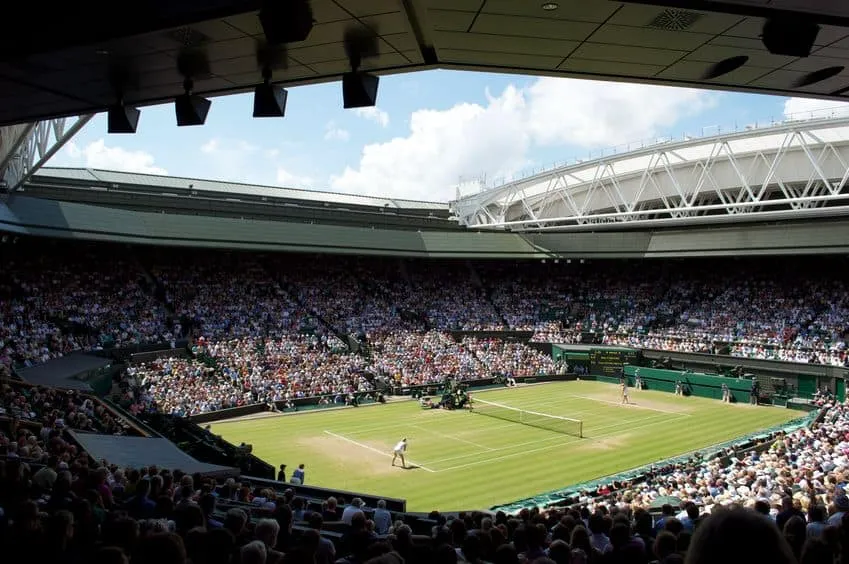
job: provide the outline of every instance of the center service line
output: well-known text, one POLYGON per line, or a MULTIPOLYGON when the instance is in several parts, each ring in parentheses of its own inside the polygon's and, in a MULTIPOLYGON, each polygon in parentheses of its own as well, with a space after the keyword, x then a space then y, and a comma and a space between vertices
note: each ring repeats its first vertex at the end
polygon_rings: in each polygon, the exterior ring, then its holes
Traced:
MULTIPOLYGON (((441 469, 440 472, 446 472, 490 463, 536 452, 540 452, 560 447, 565 447, 573 444, 577 446, 580 444, 580 440, 576 440, 563 443, 553 444, 523 451, 458 465, 452 467, 441 469)), ((609 433, 600 435, 596 437, 585 437, 590 442, 595 442, 607 437, 616 435, 621 433, 621 430, 609 433)), ((628 431, 637 429, 651 427, 666 422, 666 420, 662 420, 631 427, 628 431)))
POLYGON ((412 425, 413 428, 432 434, 439 437, 456 441, 463 443, 482 449, 486 451, 490 451, 494 450, 493 448, 471 441, 460 438, 456 436, 444 434, 440 432, 435 431, 422 427, 418 425, 412 425))

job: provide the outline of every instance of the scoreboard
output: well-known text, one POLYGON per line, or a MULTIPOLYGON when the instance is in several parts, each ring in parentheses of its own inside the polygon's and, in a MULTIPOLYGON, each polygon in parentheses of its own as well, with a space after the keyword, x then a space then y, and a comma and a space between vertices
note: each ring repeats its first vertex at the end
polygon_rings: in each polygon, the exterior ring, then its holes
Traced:
POLYGON ((635 364, 639 357, 639 351, 635 349, 607 347, 609 348, 591 348, 589 354, 589 374, 600 376, 616 377, 620 376, 625 364, 635 364))

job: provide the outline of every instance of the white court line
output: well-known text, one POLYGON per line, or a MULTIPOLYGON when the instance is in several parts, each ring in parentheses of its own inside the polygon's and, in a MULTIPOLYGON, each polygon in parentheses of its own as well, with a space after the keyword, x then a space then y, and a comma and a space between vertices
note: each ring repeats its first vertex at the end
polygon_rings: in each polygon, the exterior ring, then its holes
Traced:
MULTIPOLYGON (((394 428, 400 428, 420 426, 427 426, 431 424, 436 424, 440 426, 444 426, 447 420, 441 417, 437 418, 425 417, 421 418, 415 417, 409 419, 410 423, 400 422, 394 428)), ((388 427, 385 422, 378 425, 373 425, 358 427, 346 427, 345 431, 347 435, 353 435, 363 433, 367 433, 379 430, 384 430, 388 427)), ((494 427, 483 425, 478 426, 464 427, 460 433, 473 433, 482 430, 489 430, 494 427)), ((506 429, 514 424, 502 426, 506 429)))
POLYGON ((418 429, 427 433, 430 433, 436 436, 460 442, 479 448, 489 451, 495 450, 493 448, 460 438, 456 436, 444 434, 439 432, 428 429, 418 425, 412 425, 413 428, 418 429))
POLYGON ((621 401, 614 401, 582 396, 572 396, 582 399, 615 405, 625 407, 636 409, 641 409, 659 412, 668 414, 685 416, 690 417, 690 414, 655 408, 644 406, 637 404, 622 404, 621 401))
MULTIPOLYGON (((572 444, 580 444, 580 441, 569 441, 569 442, 545 446, 516 453, 509 454, 459 465, 438 470, 444 472, 466 468, 516 457, 517 456, 523 456, 531 453, 549 450, 553 448, 566 446, 572 444)), ((637 429, 650 427, 666 421, 657 421, 643 425, 638 425, 630 428, 637 429)), ((605 437, 605 434, 597 437, 589 438, 589 442, 594 442, 605 437)), ((608 433, 608 436, 619 434, 619 431, 608 433)))
MULTIPOLYGON (((661 415, 656 415, 638 419, 621 420, 616 423, 611 424, 600 427, 592 428, 592 431, 596 432, 597 431, 621 426, 621 425, 638 422, 641 423, 651 420, 662 418, 669 420, 666 414, 659 414, 661 415)), ((680 416, 690 416, 687 414, 674 414, 680 416)))
MULTIPOLYGON (((549 442, 556 440, 562 441, 564 437, 563 435, 555 435, 547 438, 521 443, 512 444, 504 447, 492 448, 490 452, 496 452, 506 450, 510 450, 518 447, 549 442)), ((429 464, 433 464, 477 456, 485 453, 481 452, 474 452, 461 455, 444 458, 432 461, 428 461, 429 464)), ((577 440, 568 442, 577 442, 578 437, 573 437, 577 440)), ((510 425, 515 426, 516 422, 510 425)), ((561 443, 565 445, 569 443, 561 443)))
MULTIPOLYGON (((564 437, 560 435, 519 443, 512 444, 504 447, 492 448, 490 452, 495 452, 507 450, 511 450, 518 447, 546 443, 556 440, 562 440, 564 437)), ((620 421, 616 423, 593 429, 593 431, 597 431, 615 427, 636 422, 645 422, 651 420, 658 419, 663 417, 665 421, 669 419, 664 415, 657 415, 646 418, 620 421)), ((468 453, 464 455, 455 456, 429 461, 428 464, 434 464, 478 456, 484 453, 476 452, 474 453, 468 453)), ((577 440, 571 440, 562 444, 570 444, 580 442, 577 440)), ((586 437, 591 441, 599 437, 586 437)), ((511 423, 508 427, 514 427, 517 423, 511 423)), ((618 434, 618 432, 607 434, 618 434)), ((534 451, 524 451, 528 453, 534 451)), ((639 428, 640 426, 633 428, 639 428)))
MULTIPOLYGON (((393 455, 370 446, 353 440, 346 437, 327 430, 324 430, 323 432, 338 439, 345 441, 383 456, 389 457, 393 457, 393 455)), ((406 459, 411 465, 431 473, 436 473, 437 471, 431 469, 421 465, 408 458, 406 459)))
MULTIPOLYGON (((502 447, 489 448, 489 452, 495 452, 507 450, 511 450, 518 447, 551 442, 555 440, 562 440, 563 436, 558 435, 550 437, 521 443, 517 443, 502 447)), ((636 422, 641 423, 659 418, 670 419, 664 414, 637 419, 622 420, 616 423, 592 429, 593 432, 636 422)), ((444 458, 428 461, 429 465, 477 456, 485 453, 481 452, 474 452, 461 455, 444 458)), ((518 423, 509 423, 508 425, 500 426, 497 428, 513 428, 518 423)), ((570 444, 577 441, 571 441, 563 444, 570 444)), ((594 437, 586 437, 591 441, 594 437)))

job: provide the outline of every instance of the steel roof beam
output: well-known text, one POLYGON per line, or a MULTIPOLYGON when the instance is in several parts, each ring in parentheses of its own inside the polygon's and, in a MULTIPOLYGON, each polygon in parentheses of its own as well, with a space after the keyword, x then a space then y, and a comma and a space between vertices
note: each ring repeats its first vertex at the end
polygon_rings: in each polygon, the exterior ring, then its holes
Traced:
MULTIPOLYGON (((23 127, 15 126, 1 129, 0 136, 8 129, 18 128, 17 131, 9 131, 6 135, 9 139, 8 152, 5 146, 1 147, 5 151, 0 162, 0 176, 7 192, 17 191, 38 170, 64 146, 94 115, 90 114, 73 118, 58 118, 31 123, 23 127)), ((8 140, 1 137, 4 146, 8 140)))

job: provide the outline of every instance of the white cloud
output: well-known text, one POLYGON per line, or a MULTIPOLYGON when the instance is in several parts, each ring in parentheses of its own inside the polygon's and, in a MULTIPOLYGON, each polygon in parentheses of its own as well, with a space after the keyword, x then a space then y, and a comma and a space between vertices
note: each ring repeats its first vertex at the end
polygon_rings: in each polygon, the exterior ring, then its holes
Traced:
POLYGON ((203 172, 200 176, 225 181, 258 184, 271 184, 274 180, 275 167, 262 158, 263 154, 260 148, 244 140, 217 137, 209 140, 200 147, 201 156, 198 162, 203 165, 203 172))
POLYGON ((350 140, 350 134, 347 130, 340 128, 331 120, 325 127, 325 132, 324 139, 327 140, 342 141, 342 142, 350 140))
POLYGON ((226 138, 213 138, 200 147, 204 169, 203 177, 235 182, 265 185, 277 185, 303 188, 312 186, 314 182, 311 178, 294 174, 282 168, 279 149, 263 148, 243 140, 226 138))
POLYGON ((389 124, 389 116, 387 112, 380 109, 375 106, 371 106, 371 107, 355 108, 354 113, 360 117, 377 123, 382 127, 386 128, 389 124))
POLYGON ((167 171, 163 168, 155 165, 154 156, 144 151, 132 151, 117 147, 108 147, 103 139, 99 139, 82 147, 70 141, 57 156, 60 164, 68 166, 80 166, 91 168, 129 172, 166 175, 167 171))
POLYGON ((200 147, 202 153, 219 156, 225 155, 236 156, 241 156, 245 154, 252 154, 257 152, 259 148, 243 140, 231 139, 213 138, 200 147))
POLYGON ((284 187, 310 189, 314 188, 315 184, 315 180, 308 176, 303 176, 294 174, 283 168, 278 168, 276 178, 278 184, 284 187))
POLYGON ((357 168, 348 167, 331 181, 332 189, 352 193, 447 201, 455 196, 454 187, 463 176, 485 173, 491 177, 508 175, 530 164, 529 153, 536 146, 569 146, 575 148, 602 148, 656 136, 663 130, 673 126, 684 116, 696 114, 713 104, 716 95, 697 90, 565 79, 540 78, 523 90, 510 86, 497 96, 487 95, 487 105, 461 103, 443 111, 424 109, 414 112, 410 118, 410 131, 407 136, 365 146, 357 168))
POLYGON ((784 117, 788 120, 803 120, 819 118, 838 117, 844 117, 849 116, 849 104, 835 101, 809 98, 797 98, 788 98, 784 105, 784 117))

